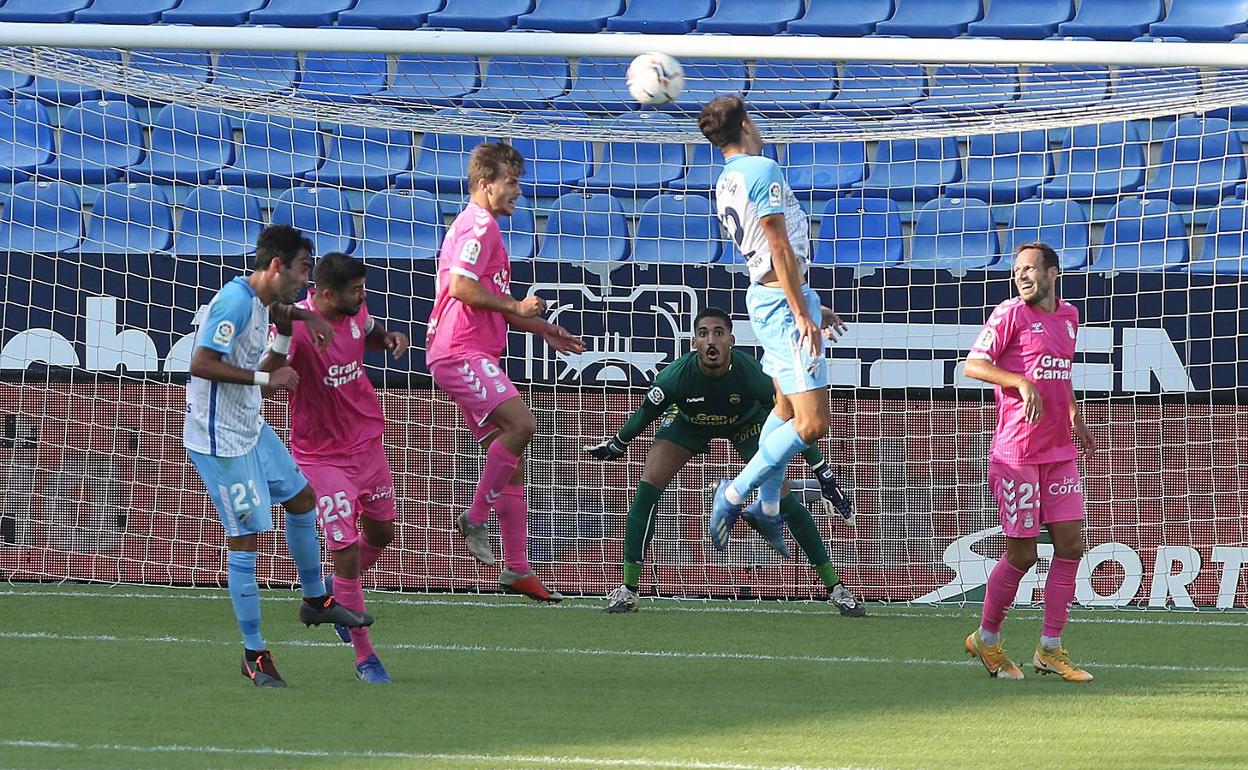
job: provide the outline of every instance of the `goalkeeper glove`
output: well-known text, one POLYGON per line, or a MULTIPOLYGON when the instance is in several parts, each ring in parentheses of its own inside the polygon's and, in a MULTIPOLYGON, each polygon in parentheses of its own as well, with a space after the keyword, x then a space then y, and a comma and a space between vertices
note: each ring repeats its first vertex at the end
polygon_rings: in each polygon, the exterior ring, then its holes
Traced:
POLYGON ((826 460, 811 468, 819 483, 823 499, 829 514, 834 512, 841 516, 847 524, 853 525, 855 521, 855 513, 853 503, 845 494, 839 486, 833 470, 826 460))
POLYGON ((627 450, 627 444, 619 440, 618 436, 613 436, 596 445, 584 447, 584 450, 596 459, 601 460, 616 460, 623 456, 627 450))

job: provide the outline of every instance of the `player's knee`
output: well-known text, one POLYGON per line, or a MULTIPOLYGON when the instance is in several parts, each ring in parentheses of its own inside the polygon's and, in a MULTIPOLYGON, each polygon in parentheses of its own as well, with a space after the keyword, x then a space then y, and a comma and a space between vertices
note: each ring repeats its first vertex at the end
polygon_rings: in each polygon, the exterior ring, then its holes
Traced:
POLYGON ((283 503, 284 509, 295 514, 304 514, 314 509, 316 505, 316 495, 311 485, 306 485, 298 494, 283 503))
POLYGON ((811 444, 823 438, 827 434, 829 425, 827 418, 823 415, 816 414, 812 415, 799 415, 794 418, 794 426, 801 439, 807 444, 811 444))
POLYGON ((535 419, 532 414, 526 414, 523 418, 519 419, 514 425, 510 426, 509 433, 517 440, 521 442, 525 445, 529 443, 536 432, 536 424, 535 419))
POLYGON ((388 547, 394 539, 394 527, 392 522, 385 522, 386 526, 376 527, 365 532, 364 537, 369 544, 375 548, 382 549, 388 547))
POLYGON ((1054 557, 1072 561, 1077 561, 1082 558, 1084 551, 1081 540, 1077 540, 1069 543, 1054 543, 1054 557))
POLYGON ((1037 553, 1033 550, 1032 551, 1010 550, 1007 554, 1007 559, 1010 565, 1023 572, 1027 572, 1037 563, 1038 559, 1037 553))

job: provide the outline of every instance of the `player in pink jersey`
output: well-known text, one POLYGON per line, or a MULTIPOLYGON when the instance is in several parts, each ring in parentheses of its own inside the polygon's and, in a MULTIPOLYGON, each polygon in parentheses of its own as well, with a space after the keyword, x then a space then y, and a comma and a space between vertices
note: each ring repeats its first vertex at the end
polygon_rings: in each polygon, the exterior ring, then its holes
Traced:
POLYGON ((495 217, 512 214, 520 193, 519 178, 523 171, 523 157, 512 147, 502 142, 481 144, 475 148, 468 163, 469 202, 448 231, 439 254, 435 304, 428 324, 427 364, 436 384, 457 403, 471 432, 486 450, 486 461, 470 507, 454 521, 473 557, 487 565, 496 563, 485 529, 491 507, 497 512, 505 559, 499 580, 503 588, 544 601, 560 602, 562 596, 547 589, 534 573, 527 559, 527 503, 525 499, 523 453, 536 429, 534 417, 505 372, 500 360, 509 327, 539 335, 557 352, 583 352, 583 342, 568 331, 541 318, 546 302, 533 295, 519 302, 510 295, 510 263, 495 217))
MULTIPOLYGON (((318 314, 334 328, 333 342, 325 348, 316 348, 303 324, 292 327, 288 316, 273 314, 278 334, 269 354, 296 370, 302 387, 290 394, 292 454, 316 491, 318 516, 334 566, 334 581, 327 580, 336 602, 361 614, 365 606, 361 577, 393 539, 396 513, 394 483, 382 441, 385 423, 376 392, 364 369, 364 349, 389 350, 396 359, 404 356, 410 342, 402 332, 389 332, 370 316, 364 302, 366 266, 359 260, 335 251, 319 258, 314 269, 315 288, 298 306, 318 314)), ((358 679, 371 683, 388 684, 391 680, 374 650, 368 629, 334 626, 342 638, 354 646, 358 679)))
POLYGON ((1018 246, 1011 274, 1019 296, 998 304, 969 352, 965 375, 995 385, 998 420, 990 451, 989 484, 998 503, 1007 548, 988 579, 980 628, 966 638, 966 651, 980 659, 992 677, 1023 679, 1022 671, 1006 656, 999 629, 1025 575, 1037 562, 1037 537, 1043 524, 1053 540, 1053 559, 1045 582, 1043 631, 1032 661, 1036 672, 1060 674, 1065 681, 1091 681, 1092 675, 1074 665, 1061 640, 1075 593, 1075 580, 1083 548, 1084 499, 1071 430, 1088 453, 1096 451, 1096 443, 1081 416, 1074 398, 1072 371, 1079 317, 1077 309, 1060 299, 1054 290, 1060 264, 1058 254, 1045 243, 1029 243, 1018 246))

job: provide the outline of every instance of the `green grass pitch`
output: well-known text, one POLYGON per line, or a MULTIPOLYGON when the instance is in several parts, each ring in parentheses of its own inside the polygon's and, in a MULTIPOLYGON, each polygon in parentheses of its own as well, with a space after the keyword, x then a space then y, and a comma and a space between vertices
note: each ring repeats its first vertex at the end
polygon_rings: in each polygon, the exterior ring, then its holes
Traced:
MULTIPOLYGON (((290 689, 255 689, 237 672, 241 648, 226 592, 80 585, 52 586, 0 585, 0 768, 674 768, 699 770, 785 768, 1248 768, 1248 615, 1076 611, 1065 636, 1074 656, 1097 676, 1081 686, 1031 673, 1019 683, 992 680, 962 653, 962 638, 976 625, 976 609, 870 606, 868 619, 842 618, 822 604, 645 601, 640 615, 607 616, 601 601, 575 600, 548 607, 497 596, 369 595, 378 651, 395 681, 388 688, 356 682, 351 651, 328 628, 304 629, 295 618, 297 593, 264 592, 264 630, 290 689)), ((1018 662, 1028 662, 1040 628, 1038 611, 1015 611, 1004 629, 1007 647, 1018 662)))

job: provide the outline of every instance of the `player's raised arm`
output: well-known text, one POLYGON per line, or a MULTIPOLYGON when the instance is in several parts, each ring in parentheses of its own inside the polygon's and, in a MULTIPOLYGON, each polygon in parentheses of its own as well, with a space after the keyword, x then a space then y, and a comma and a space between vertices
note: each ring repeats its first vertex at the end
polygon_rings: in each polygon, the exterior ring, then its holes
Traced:
POLYGON ((821 321, 811 318, 805 304, 802 292, 804 277, 789 239, 784 214, 778 213, 762 217, 760 222, 770 248, 772 257, 772 268, 776 278, 794 315, 800 339, 813 356, 818 353, 821 321))

